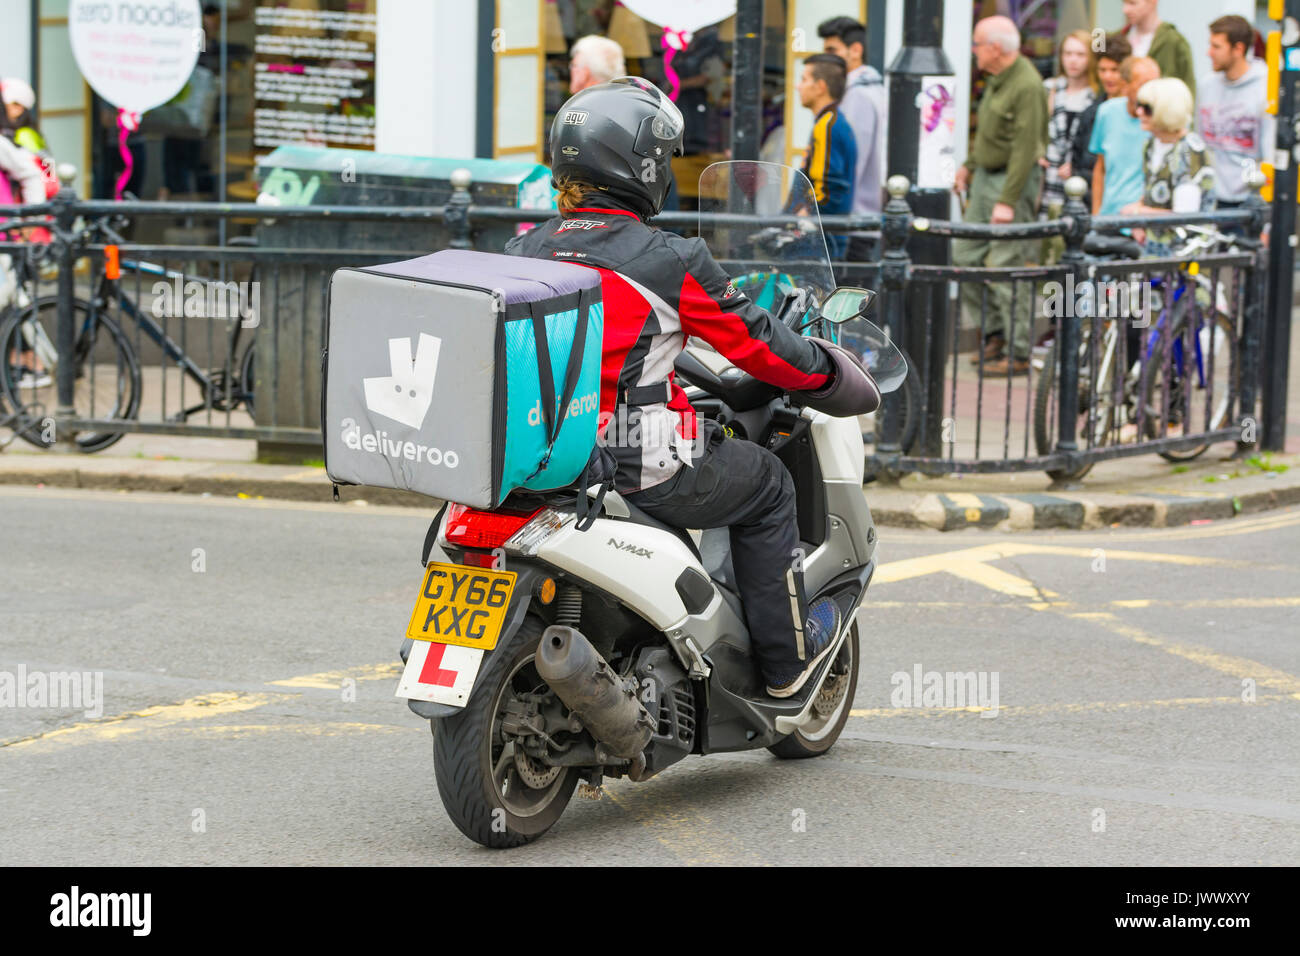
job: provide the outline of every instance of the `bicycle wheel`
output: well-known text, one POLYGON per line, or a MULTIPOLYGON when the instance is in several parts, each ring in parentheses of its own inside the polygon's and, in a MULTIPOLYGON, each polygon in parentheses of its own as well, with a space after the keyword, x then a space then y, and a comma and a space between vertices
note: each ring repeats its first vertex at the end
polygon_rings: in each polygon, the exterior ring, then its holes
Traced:
POLYGON ((240 387, 244 394, 243 403, 249 415, 255 418, 254 393, 255 343, 251 343, 243 353, 239 382, 240 387))
MULTIPOLYGON (((1217 311, 1208 323, 1201 309, 1181 304, 1172 320, 1168 336, 1163 336, 1144 369, 1142 389, 1143 433, 1146 438, 1174 437, 1222 428, 1227 424, 1237 390, 1238 357, 1235 325, 1229 317, 1217 311), (1168 421, 1163 430, 1160 426, 1167 413, 1168 421)), ((1209 449, 1209 442, 1189 448, 1158 453, 1167 460, 1177 462, 1191 461, 1209 449)))
MULTIPOLYGON (((1113 434, 1115 411, 1111 395, 1116 357, 1110 355, 1109 370, 1105 375, 1106 381, 1097 388, 1093 402, 1093 361, 1102 362, 1104 355, 1094 355, 1091 346, 1091 326, 1086 322, 1081 325, 1078 366, 1078 405, 1079 415, 1076 434, 1084 448, 1106 445, 1113 434)), ((1049 349, 1036 388, 1033 425, 1036 451, 1040 455, 1052 454, 1056 448, 1059 423, 1059 364, 1058 357, 1059 339, 1055 339, 1049 349)), ((1091 471, 1094 463, 1088 462, 1071 469, 1049 469, 1045 472, 1055 481, 1073 481, 1081 479, 1091 471)))
MULTIPOLYGON (((923 387, 914 364, 908 355, 904 352, 904 357, 907 363, 908 373, 901 387, 896 391, 884 397, 884 404, 896 405, 901 418, 900 437, 900 446, 904 454, 908 453, 919 431, 923 396, 923 387)), ((878 411, 874 417, 874 434, 864 434, 864 440, 871 442, 878 448, 882 439, 883 415, 878 411)))
MULTIPOLYGON (((23 410, 12 427, 25 441, 46 449, 54 443, 52 417, 58 404, 56 384, 60 358, 55 348, 58 305, 57 297, 49 296, 36 300, 26 311, 10 313, 0 325, 0 393, 12 408, 23 410)), ((77 299, 73 305, 77 336, 74 357, 76 379, 73 406, 78 418, 134 419, 138 413, 142 378, 136 356, 121 329, 104 314, 97 314, 92 322, 89 303, 77 299)), ((80 432, 74 441, 80 452, 100 451, 119 441, 123 432, 80 432)))

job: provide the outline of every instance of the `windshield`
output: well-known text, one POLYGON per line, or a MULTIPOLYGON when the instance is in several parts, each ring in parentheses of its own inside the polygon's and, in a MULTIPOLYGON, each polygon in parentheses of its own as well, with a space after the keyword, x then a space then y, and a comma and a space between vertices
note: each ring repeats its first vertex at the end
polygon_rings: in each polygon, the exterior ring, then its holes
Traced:
POLYGON ((805 286, 812 287, 819 301, 834 291, 834 280, 812 185, 802 173, 784 165, 750 161, 713 163, 702 172, 699 182, 700 232, 714 258, 751 300, 767 310, 780 304, 784 290, 805 286), (709 214, 724 214, 720 221, 709 214), (759 222, 747 217, 765 217, 759 222))

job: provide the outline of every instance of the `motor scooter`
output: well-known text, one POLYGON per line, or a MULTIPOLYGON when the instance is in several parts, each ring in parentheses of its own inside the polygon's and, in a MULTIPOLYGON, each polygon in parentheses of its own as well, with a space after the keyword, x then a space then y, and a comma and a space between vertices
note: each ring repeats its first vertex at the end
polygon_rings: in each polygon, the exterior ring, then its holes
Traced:
MULTIPOLYGON (((411 710, 431 721, 437 791, 451 820, 468 838, 489 847, 513 847, 537 838, 558 820, 578 785, 597 795, 605 777, 646 781, 686 756, 766 748, 781 759, 823 755, 835 743, 848 719, 859 675, 860 615, 876 564, 877 533, 864 494, 864 445, 859 420, 825 415, 745 373, 703 343, 692 340, 674 365, 699 417, 715 420, 735 439, 759 442, 788 467, 796 489, 800 547, 789 559, 801 566, 809 603, 827 596, 840 607, 842 625, 829 652, 798 694, 780 700, 767 695, 736 586, 726 529, 683 530, 663 524, 611 490, 603 492, 596 516, 581 517, 573 490, 513 495, 491 512, 448 503, 432 523, 424 547, 425 581, 411 621, 441 616, 471 638, 450 644, 406 639, 400 652, 407 666, 399 693, 418 698, 412 683, 443 680, 457 688, 454 703, 409 699, 411 710)), ((899 388, 908 364, 884 332, 863 318, 875 294, 860 288, 836 288, 811 186, 801 173, 769 163, 715 163, 701 177, 702 212, 725 211, 741 218, 701 221, 701 233, 728 274, 779 273, 784 284, 773 313, 792 328, 833 341, 847 329, 882 393, 899 388), (789 237, 773 259, 770 226, 751 225, 755 213, 782 214, 789 237)))

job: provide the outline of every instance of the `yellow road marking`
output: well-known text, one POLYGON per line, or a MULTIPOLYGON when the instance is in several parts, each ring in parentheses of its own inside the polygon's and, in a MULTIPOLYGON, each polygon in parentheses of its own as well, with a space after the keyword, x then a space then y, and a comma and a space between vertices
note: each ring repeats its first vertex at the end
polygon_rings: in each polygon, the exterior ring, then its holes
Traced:
POLYGON ((331 690, 338 690, 346 678, 361 681, 392 679, 400 677, 404 666, 399 662, 366 665, 342 670, 329 671, 266 682, 272 685, 299 688, 313 688, 331 690))
POLYGON ((313 736, 332 736, 357 733, 409 733, 420 728, 416 724, 405 726, 359 722, 327 721, 308 724, 297 723, 233 725, 229 724, 206 724, 174 725, 158 729, 165 733, 210 736, 235 736, 277 733, 290 733, 313 736))
POLYGON ((758 859, 748 852, 727 847, 724 841, 718 840, 718 828, 710 817, 685 804, 670 805, 640 784, 620 785, 616 788, 606 783, 603 793, 638 823, 649 830, 656 840, 675 857, 688 865, 713 865, 758 864, 758 859))
POLYGON ((1110 602, 1112 606, 1123 608, 1169 607, 1214 608, 1263 608, 1300 606, 1300 597, 1262 597, 1258 598, 1191 599, 1183 601, 1174 601, 1154 599, 1117 600, 1110 602))
MULTIPOLYGON (((0 744, 10 750, 114 739, 144 730, 171 728, 201 732, 187 722, 254 709, 293 695, 214 692, 182 701, 77 724, 0 744)), ((886 563, 875 572, 876 583, 888 583, 943 571, 1012 597, 1033 599, 1058 596, 988 563, 1023 554, 1046 554, 1093 558, 1097 549, 1008 541, 886 563)), ((1122 623, 1108 612, 1078 612, 1071 615, 1094 620, 1118 634, 1236 677, 1253 677, 1259 685, 1286 690, 1286 696, 1260 695, 1258 699, 1300 699, 1300 678, 1258 662, 1164 640, 1122 623)), ((1198 538, 1272 530, 1300 524, 1300 511, 1234 521, 1230 526, 1183 528, 1161 533, 1109 534, 1106 540, 1149 540, 1198 538)), ((393 662, 292 677, 268 683, 291 688, 338 689, 344 679, 367 680, 389 679, 400 675, 401 664, 393 662)), ((1110 601, 1112 607, 1290 607, 1300 605, 1300 598, 1280 597, 1163 601, 1152 598, 1110 601)), ((1229 561, 1208 557, 1119 550, 1105 547, 1106 558, 1194 566, 1258 566, 1251 562, 1229 561)), ((1238 699, 1229 697, 1051 706, 1055 710, 1065 710, 1228 702, 1238 699)), ((851 711, 856 717, 979 713, 981 708, 953 709, 907 708, 851 711)), ((214 734, 277 730, 311 733, 316 725, 285 724, 281 725, 214 725, 201 729, 214 734)), ((119 499, 94 491, 16 489, 0 487, 0 495, 119 499)), ((232 507, 233 501, 138 493, 127 497, 137 500, 192 501, 232 507)), ((876 607, 972 607, 968 602, 871 602, 876 607)), ((311 510, 338 509, 336 505, 267 500, 265 506, 311 510)), ((1074 608, 1072 602, 1035 600, 1026 606, 1036 610, 1074 608)), ((712 843, 701 843, 688 862, 707 862, 712 843)), ((1007 713, 1028 713, 1033 708, 1001 707, 1007 713)), ((622 794, 615 802, 637 814, 622 794)), ((394 507, 385 511, 409 515, 412 509, 394 507)), ((336 727, 386 726, 337 723, 336 727)))
MULTIPOLYGON (((246 711, 280 700, 290 699, 294 694, 251 694, 239 692, 214 692, 197 696, 177 703, 152 706, 140 710, 73 724, 43 733, 0 743, 0 748, 21 749, 35 746, 39 749, 114 739, 141 731, 153 731, 186 722, 246 711)), ((387 662, 292 677, 267 683, 275 686, 338 690, 346 678, 363 681, 399 678, 403 665, 399 662, 387 662)), ((301 725, 283 725, 287 728, 301 725)))
MULTIPOLYGON (((999 718, 1006 716, 1030 716, 1098 711, 1233 704, 1244 705, 1239 695, 1216 697, 1195 697, 1152 700, 1112 701, 1096 701, 1035 705, 1000 705, 998 709, 999 718)), ((850 716, 857 718, 932 717, 959 717, 975 715, 992 708, 970 707, 909 707, 905 708, 855 708, 850 711, 850 716)), ((1300 696, 1293 694, 1258 694, 1256 702, 1298 700, 1300 696)))
MULTIPOLYGON (((1035 537, 1039 540, 1062 537, 1083 541, 1094 540, 1109 543, 1119 541, 1141 543, 1158 541, 1198 539, 1275 530, 1300 524, 1300 510, 1289 507, 1254 517, 1218 519, 1208 525, 1184 526, 1146 530, 1136 529, 1101 528, 1086 531, 1074 530, 1044 533, 1035 537)), ((905 543, 932 545, 936 543, 936 532, 905 531, 891 528, 884 531, 883 536, 888 540, 905 543)))
POLYGON ((990 564, 971 561, 954 562, 943 570, 948 573, 1012 597, 1029 598, 1054 597, 1056 593, 1039 588, 1027 579, 1006 572, 990 564))
MULTIPOLYGON (((891 583, 942 571, 950 571, 954 564, 986 563, 1004 558, 1037 554, 1078 557, 1091 560, 1097 557, 1098 548, 1049 545, 1011 541, 886 562, 879 566, 874 577, 874 583, 891 583)), ((1187 566, 1256 567, 1256 562, 1234 561, 1199 555, 1184 555, 1102 548, 1106 560, 1155 562, 1187 566)))
POLYGON ((61 728, 0 744, 4 748, 12 750, 30 748, 43 750, 52 745, 56 747, 90 742, 116 739, 145 730, 251 710, 290 696, 275 694, 249 694, 234 692, 215 692, 194 697, 177 703, 154 706, 98 720, 80 722, 61 728))
POLYGON ((1022 553, 1077 557, 1091 560, 1098 557, 1097 552, 1102 550, 1106 560, 1133 561, 1173 564, 1187 566, 1198 566, 1241 567, 1256 566, 1255 562, 1230 560, 1198 555, 1188 555, 1115 549, 1108 547, 1078 547, 1047 545, 1028 545, 1022 553))
MULTIPOLYGON (((1176 607, 1180 608, 1225 609, 1274 608, 1300 606, 1300 597, 1268 597, 1250 598, 1239 598, 1172 600, 1164 599, 1118 599, 1107 602, 1109 606, 1124 609, 1176 607)), ((1005 602, 943 601, 910 601, 892 600, 876 601, 869 598, 866 607, 873 609, 943 610, 981 608, 1004 608, 1008 606, 1005 602)), ((1055 601, 1051 602, 1037 602, 1028 606, 1038 609, 1052 607, 1069 610, 1080 606, 1070 601, 1055 601)))
POLYGON ((1210 668, 1224 674, 1240 679, 1251 678, 1260 686, 1271 687, 1292 695, 1300 695, 1300 678, 1281 670, 1250 659, 1224 654, 1199 646, 1179 644, 1153 635, 1136 627, 1124 623, 1111 613, 1088 615, 1097 623, 1116 634, 1210 668))

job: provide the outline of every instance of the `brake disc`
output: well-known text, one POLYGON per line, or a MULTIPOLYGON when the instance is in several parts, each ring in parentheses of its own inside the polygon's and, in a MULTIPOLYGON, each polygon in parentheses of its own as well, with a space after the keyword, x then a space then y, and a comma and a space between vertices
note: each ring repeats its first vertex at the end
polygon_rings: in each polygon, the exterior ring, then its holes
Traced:
POLYGON ((821 687, 813 703, 813 708, 819 717, 825 718, 830 716, 843 700, 847 692, 849 673, 844 673, 837 675, 832 675, 821 687))
POLYGON ((527 754, 522 748, 517 746, 515 752, 515 768, 522 781, 531 789, 538 790, 548 788, 558 777, 564 768, 557 766, 549 766, 527 754))

